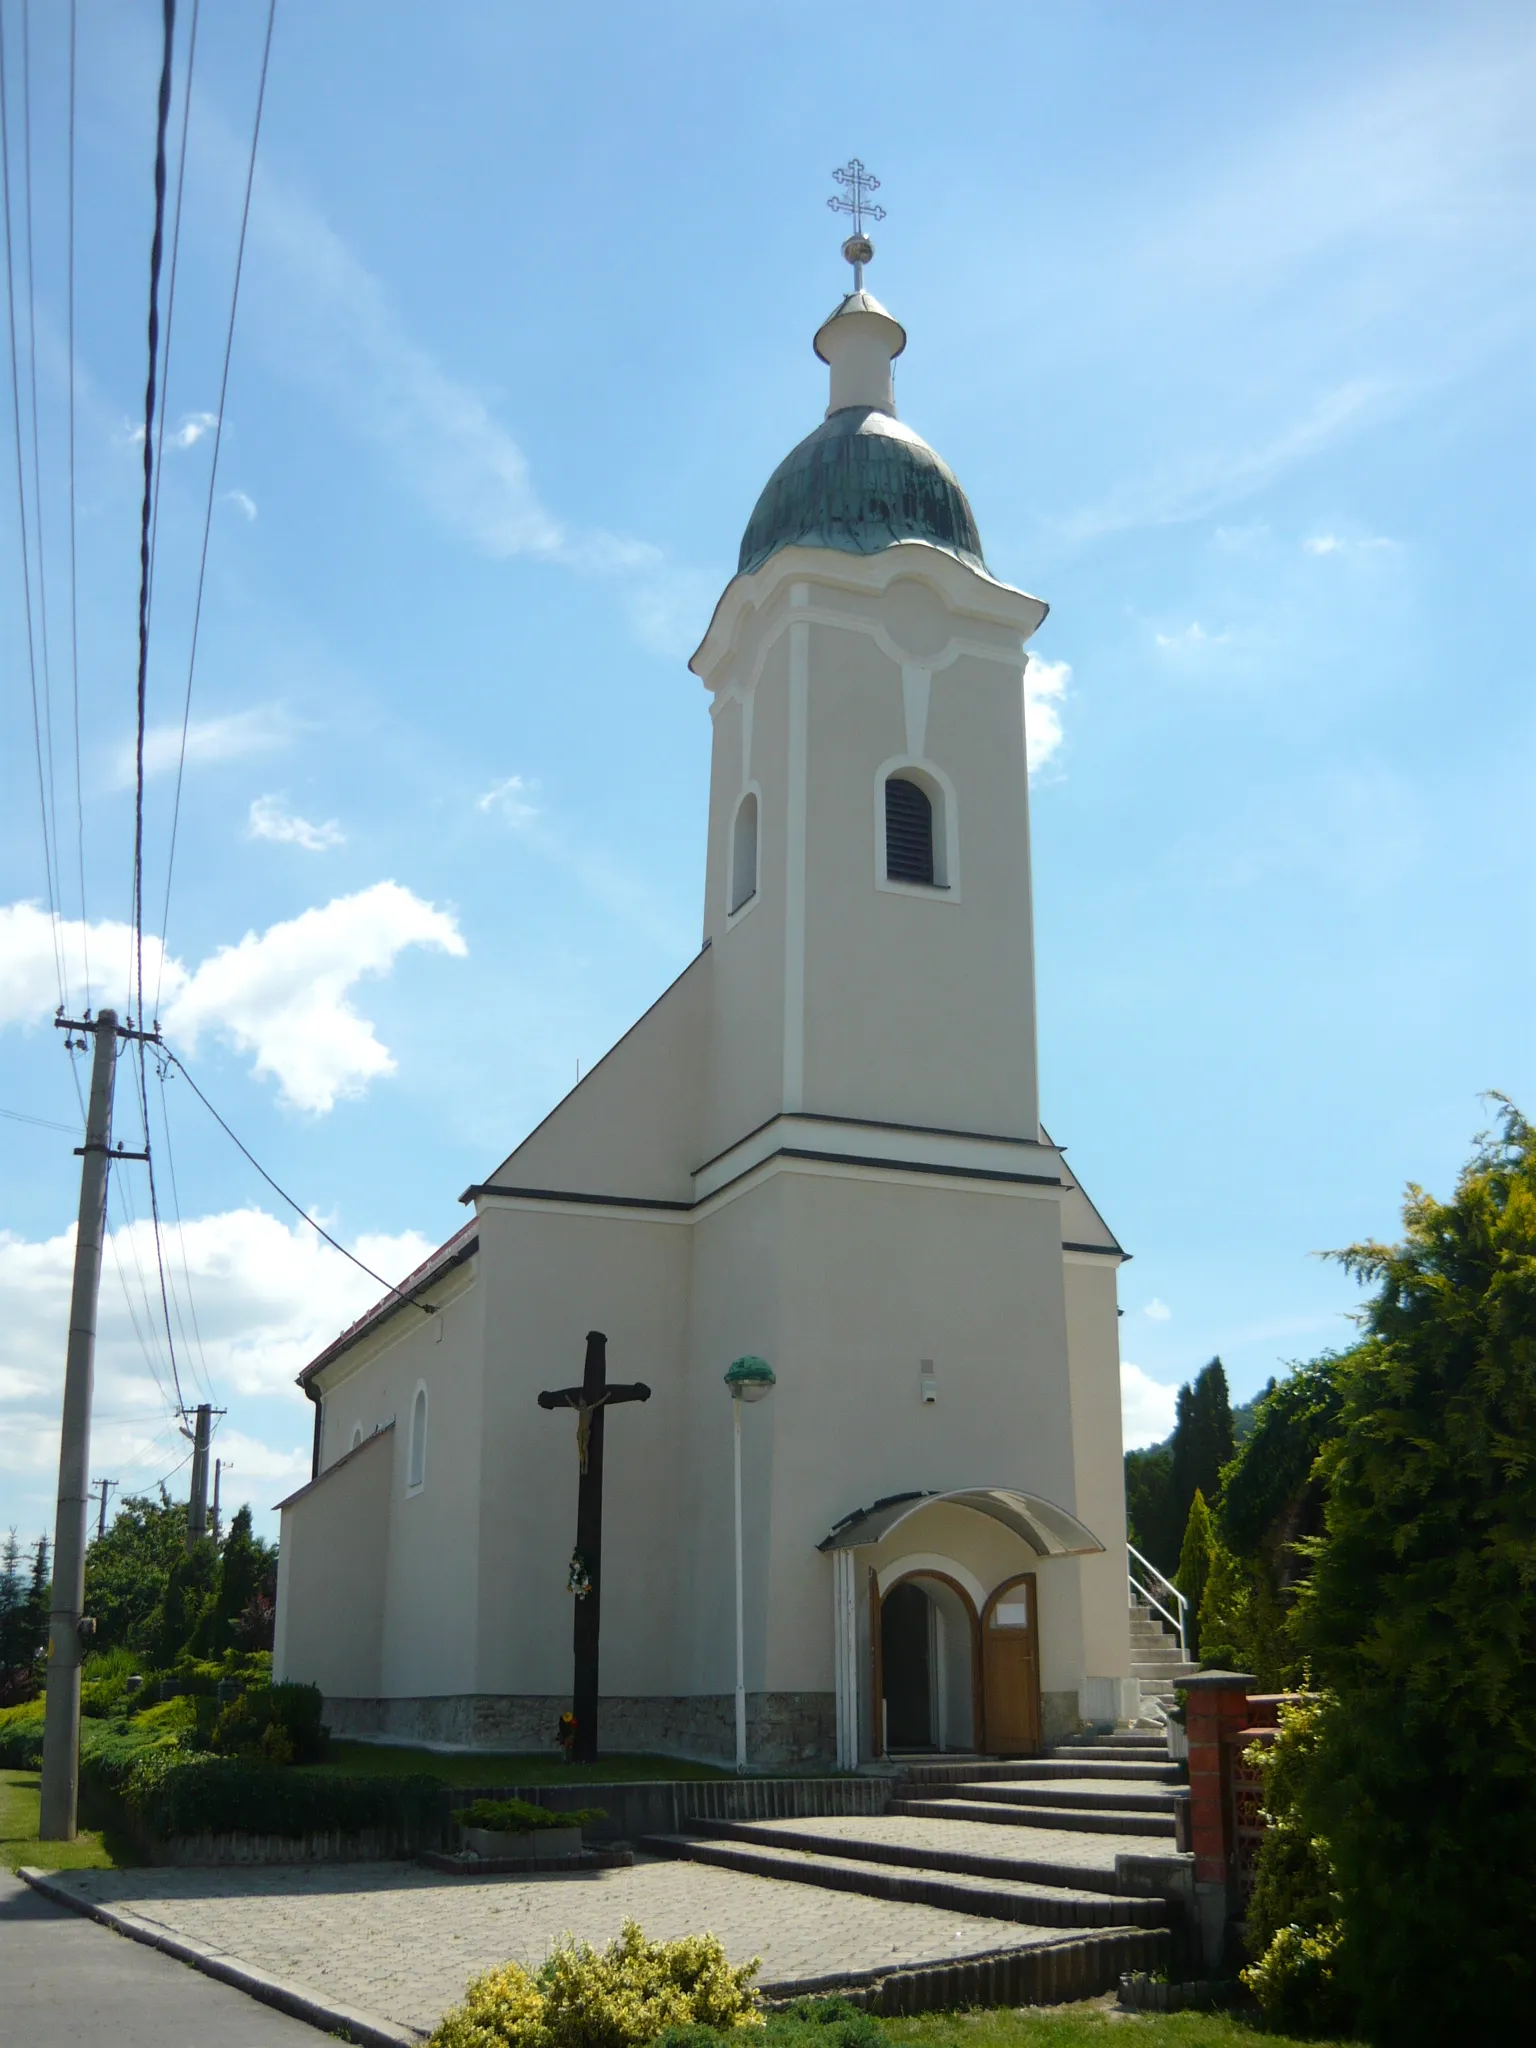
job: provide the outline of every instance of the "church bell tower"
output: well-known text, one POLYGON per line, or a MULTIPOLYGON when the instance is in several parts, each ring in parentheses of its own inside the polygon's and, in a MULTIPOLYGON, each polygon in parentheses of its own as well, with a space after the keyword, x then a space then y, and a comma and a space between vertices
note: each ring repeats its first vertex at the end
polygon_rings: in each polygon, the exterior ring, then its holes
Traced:
POLYGON ((1027 767, 1023 694, 1024 648, 1048 607, 990 574, 970 505, 948 464, 896 415, 893 367, 908 339, 900 323, 863 286, 872 243, 859 231, 843 245, 855 282, 813 339, 831 382, 826 416, 770 476, 744 533, 737 570, 690 665, 712 693, 713 749, 704 930, 712 950, 715 1011, 708 1133, 721 1147, 770 1118, 791 1116, 1039 1142, 1027 767))

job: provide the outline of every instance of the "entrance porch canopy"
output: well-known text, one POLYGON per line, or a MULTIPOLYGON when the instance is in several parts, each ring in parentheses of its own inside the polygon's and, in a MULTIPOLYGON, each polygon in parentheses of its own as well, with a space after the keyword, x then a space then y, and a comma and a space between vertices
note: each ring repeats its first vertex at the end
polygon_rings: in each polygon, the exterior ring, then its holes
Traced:
POLYGON ((943 1503, 963 1507, 990 1517, 1021 1538, 1041 1557, 1077 1556, 1104 1552, 1105 1546, 1075 1517, 1045 1499, 1008 1488, 985 1487, 943 1491, 914 1491, 886 1497, 843 1518, 816 1547, 828 1553, 876 1544, 911 1516, 932 1505, 943 1503))

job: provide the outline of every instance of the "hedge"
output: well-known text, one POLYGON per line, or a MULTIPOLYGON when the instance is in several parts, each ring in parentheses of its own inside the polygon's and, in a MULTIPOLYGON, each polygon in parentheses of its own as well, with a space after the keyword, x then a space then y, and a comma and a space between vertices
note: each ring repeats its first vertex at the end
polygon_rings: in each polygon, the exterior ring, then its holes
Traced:
POLYGON ((267 1763, 228 1758, 167 1746, 149 1748, 124 1738, 99 1745, 81 1764, 86 1785, 120 1803, 130 1817, 154 1837, 238 1833, 292 1837, 316 1833, 395 1828, 430 1834, 440 1828, 447 1812, 445 1787, 434 1777, 347 1777, 294 1771, 267 1763))

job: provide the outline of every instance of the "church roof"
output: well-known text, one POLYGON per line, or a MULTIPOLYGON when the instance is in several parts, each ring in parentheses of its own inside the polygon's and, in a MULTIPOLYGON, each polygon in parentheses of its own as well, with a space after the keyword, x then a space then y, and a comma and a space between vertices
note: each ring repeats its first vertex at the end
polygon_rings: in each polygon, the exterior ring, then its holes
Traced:
POLYGON ((351 1346, 368 1329, 402 1306, 410 1304, 432 1282, 466 1261, 478 1251, 478 1219, 473 1217, 432 1253, 400 1283, 342 1331, 329 1345, 304 1367, 297 1377, 297 1384, 302 1386, 351 1346))
POLYGON ((909 427, 881 407, 856 405, 835 410, 778 465, 760 496, 741 543, 738 573, 751 573, 783 547, 796 544, 871 555, 904 540, 917 540, 940 548, 986 574, 975 517, 958 481, 943 459, 909 427))

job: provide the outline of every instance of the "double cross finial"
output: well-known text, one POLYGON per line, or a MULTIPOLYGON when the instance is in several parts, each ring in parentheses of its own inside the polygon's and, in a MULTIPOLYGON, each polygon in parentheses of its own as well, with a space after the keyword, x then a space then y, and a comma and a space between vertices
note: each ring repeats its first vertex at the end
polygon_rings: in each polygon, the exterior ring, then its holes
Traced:
POLYGON ((841 194, 827 199, 829 209, 851 215, 854 232, 843 245, 842 253, 855 269, 855 290, 862 290, 864 264, 871 260, 874 252, 873 245, 864 230, 864 222, 885 219, 885 208, 870 202, 869 195, 880 189, 880 180, 867 173, 861 160, 854 156, 845 166, 833 170, 832 177, 843 189, 841 194))

